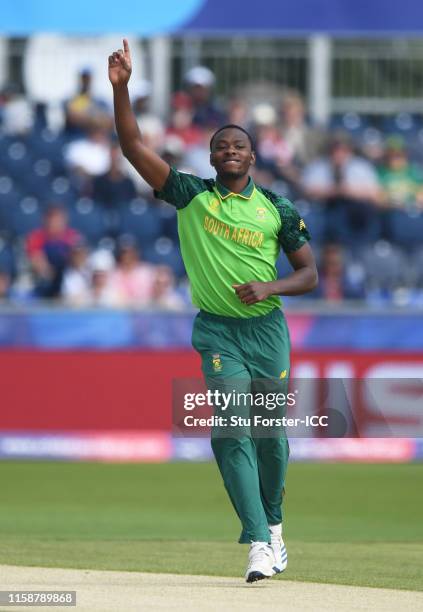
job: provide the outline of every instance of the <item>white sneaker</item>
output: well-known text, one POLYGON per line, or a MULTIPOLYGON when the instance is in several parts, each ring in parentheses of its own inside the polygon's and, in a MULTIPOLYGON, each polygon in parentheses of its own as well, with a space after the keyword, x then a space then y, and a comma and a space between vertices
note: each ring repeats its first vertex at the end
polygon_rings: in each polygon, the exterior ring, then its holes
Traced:
POLYGON ((261 542, 252 542, 250 547, 249 556, 249 561, 245 577, 247 582, 250 583, 270 577, 275 573, 273 569, 274 558, 271 546, 266 542, 261 542))
POLYGON ((281 524, 277 525, 269 526, 271 537, 271 546, 273 553, 274 557, 273 568, 274 573, 281 573, 286 569, 287 565, 287 552, 286 547, 282 538, 282 531, 281 524))

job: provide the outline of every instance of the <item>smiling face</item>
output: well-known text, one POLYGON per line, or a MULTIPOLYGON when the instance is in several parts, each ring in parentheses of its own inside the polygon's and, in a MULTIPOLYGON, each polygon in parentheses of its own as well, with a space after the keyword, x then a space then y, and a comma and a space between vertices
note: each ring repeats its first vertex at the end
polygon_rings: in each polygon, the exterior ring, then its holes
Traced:
POLYGON ((236 128, 228 128, 221 131, 213 138, 210 159, 210 163, 215 169, 218 177, 222 179, 232 179, 244 177, 248 174, 251 165, 255 163, 255 154, 251 147, 250 141, 247 135, 242 131, 236 128))

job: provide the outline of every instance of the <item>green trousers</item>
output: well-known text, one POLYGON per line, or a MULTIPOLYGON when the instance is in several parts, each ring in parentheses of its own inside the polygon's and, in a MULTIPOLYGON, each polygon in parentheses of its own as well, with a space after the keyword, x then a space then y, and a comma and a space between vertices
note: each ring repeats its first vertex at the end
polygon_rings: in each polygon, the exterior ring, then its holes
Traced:
MULTIPOLYGON (((192 344, 202 357, 202 368, 207 387, 213 392, 217 390, 233 398, 223 411, 221 405, 218 411, 230 425, 231 416, 244 418, 241 425, 213 428, 211 444, 224 484, 234 508, 242 524, 242 532, 238 542, 270 541, 269 525, 279 524, 282 520, 282 502, 289 452, 289 446, 283 427, 272 428, 271 436, 267 437, 260 429, 251 426, 252 419, 247 420, 255 410, 256 398, 272 391, 286 393, 290 366, 290 344, 288 330, 284 316, 278 308, 266 315, 244 319, 220 316, 202 312, 197 315, 193 329, 192 344)), ((279 408, 279 415, 284 412, 284 408, 279 408)), ((268 416, 273 416, 275 412, 267 412, 268 416)))

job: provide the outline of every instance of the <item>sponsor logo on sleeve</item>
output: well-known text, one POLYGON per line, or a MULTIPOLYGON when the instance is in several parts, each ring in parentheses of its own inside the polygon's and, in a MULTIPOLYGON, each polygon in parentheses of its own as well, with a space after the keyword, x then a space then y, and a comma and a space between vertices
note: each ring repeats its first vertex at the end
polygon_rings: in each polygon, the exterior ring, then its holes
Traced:
POLYGON ((213 366, 213 370, 216 372, 218 372, 222 370, 222 366, 220 354, 213 354, 212 361, 213 366))

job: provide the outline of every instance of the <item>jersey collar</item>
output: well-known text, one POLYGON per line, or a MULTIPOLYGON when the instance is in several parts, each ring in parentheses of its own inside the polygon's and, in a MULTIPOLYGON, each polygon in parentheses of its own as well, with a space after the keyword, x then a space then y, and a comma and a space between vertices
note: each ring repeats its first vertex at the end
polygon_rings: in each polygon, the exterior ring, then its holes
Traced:
POLYGON ((254 191, 255 185, 251 177, 249 177, 248 183, 242 192, 238 193, 234 193, 229 190, 224 186, 216 180, 215 187, 221 199, 224 200, 230 196, 236 196, 248 200, 250 199, 254 191))

